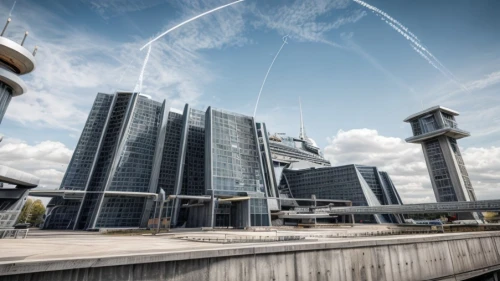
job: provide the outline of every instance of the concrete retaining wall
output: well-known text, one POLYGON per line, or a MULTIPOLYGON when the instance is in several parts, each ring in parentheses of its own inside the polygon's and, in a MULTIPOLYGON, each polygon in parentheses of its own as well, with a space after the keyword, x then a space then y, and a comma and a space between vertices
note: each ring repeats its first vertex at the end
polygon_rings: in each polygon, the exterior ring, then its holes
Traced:
POLYGON ((302 242, 274 245, 260 245, 248 248, 189 251, 139 256, 135 255, 106 258, 0 263, 0 280, 19 281, 23 280, 40 281, 77 280, 81 281, 100 280, 197 280, 231 281, 236 280, 288 280, 292 281, 311 280, 430 280, 461 280, 496 270, 500 270, 500 232, 443 235, 414 238, 388 238, 362 241, 350 240, 344 244, 320 242, 306 243, 302 242))

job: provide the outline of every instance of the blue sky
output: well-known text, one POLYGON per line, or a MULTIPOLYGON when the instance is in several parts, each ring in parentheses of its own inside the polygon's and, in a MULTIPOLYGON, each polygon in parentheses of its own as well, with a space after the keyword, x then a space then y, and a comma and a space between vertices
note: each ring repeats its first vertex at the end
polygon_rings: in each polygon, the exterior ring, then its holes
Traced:
MULTIPOLYGON (((438 104, 459 110, 458 121, 462 128, 471 131, 472 137, 459 141, 480 198, 499 193, 499 160, 483 158, 500 154, 500 35, 499 1, 469 0, 454 1, 366 0, 370 4, 385 12, 408 28, 433 55, 456 77, 456 82, 439 72, 411 48, 410 42, 368 9, 350 0, 270 1, 246 0, 185 25, 156 42, 145 74, 143 92, 158 100, 165 99, 179 110, 185 102, 204 110, 208 105, 251 115, 264 76, 285 35, 290 37, 275 63, 262 93, 256 120, 266 121, 271 131, 298 135, 299 115, 298 101, 301 97, 307 131, 334 164, 360 163, 382 166, 393 176, 408 202, 432 201, 433 197, 420 147, 406 144, 401 140, 410 135, 410 127, 401 121, 413 112, 438 104)), ((63 174, 97 92, 110 92, 117 89, 131 91, 136 83, 146 51, 138 51, 142 45, 161 32, 195 15, 230 2, 223 0, 176 1, 92 0, 70 1, 42 0, 34 1, 20 0, 16 3, 7 37, 20 41, 25 30, 31 31, 25 46, 30 50, 38 44, 37 70, 26 77, 30 92, 13 100, 0 129, 6 140, 0 146, 0 157, 13 157, 15 146, 29 152, 15 154, 25 160, 18 162, 9 158, 13 166, 27 167, 42 178, 47 187, 56 187, 63 174)), ((0 19, 7 17, 14 1, 5 0, 0 3, 0 19)))

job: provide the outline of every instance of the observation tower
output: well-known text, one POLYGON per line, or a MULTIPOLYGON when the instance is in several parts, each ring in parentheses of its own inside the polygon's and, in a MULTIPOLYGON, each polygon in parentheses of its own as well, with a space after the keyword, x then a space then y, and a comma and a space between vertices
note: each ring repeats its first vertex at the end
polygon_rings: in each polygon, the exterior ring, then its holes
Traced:
MULTIPOLYGON (((9 17, 0 35, 0 125, 3 118, 12 98, 19 96, 27 92, 27 88, 20 76, 32 72, 35 67, 35 56, 37 48, 32 52, 29 51, 23 46, 29 32, 25 32, 22 42, 17 43, 3 36, 11 20, 9 17)), ((11 228, 14 226, 27 199, 30 189, 38 186, 40 180, 36 176, 5 166, 0 161, 0 229, 11 228), (4 184, 10 185, 4 188, 4 184)), ((0 143, 4 137, 0 135, 0 143)))
MULTIPOLYGON (((436 202, 472 201, 476 201, 476 196, 457 142, 457 139, 465 138, 470 136, 469 132, 459 128, 455 118, 459 113, 451 109, 443 107, 438 105, 419 112, 408 117, 403 121, 411 124, 413 135, 405 140, 409 143, 421 144, 428 169, 432 185, 436 198, 436 202)), ((464 213, 459 215, 461 219, 480 220, 478 213, 464 213)))
POLYGON ((6 29, 11 21, 9 17, 0 35, 0 125, 4 116, 8 106, 12 98, 19 96, 27 92, 27 88, 26 85, 20 76, 32 72, 35 68, 35 57, 37 46, 32 53, 23 46, 28 34, 27 30, 25 33, 21 43, 17 43, 8 38, 4 37, 6 29))

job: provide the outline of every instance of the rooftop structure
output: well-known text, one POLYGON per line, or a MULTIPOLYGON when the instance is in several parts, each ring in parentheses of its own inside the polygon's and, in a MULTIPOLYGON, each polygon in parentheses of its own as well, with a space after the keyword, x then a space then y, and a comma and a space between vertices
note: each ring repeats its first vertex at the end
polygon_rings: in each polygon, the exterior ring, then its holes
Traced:
MULTIPOLYGON (((418 143, 422 145, 423 150, 431 181, 437 202, 468 201, 476 201, 476 197, 463 160, 457 141, 459 139, 470 136, 470 133, 459 128, 455 118, 459 113, 453 110, 440 106, 435 106, 409 116, 404 121, 411 124, 413 136, 405 140, 410 143, 418 143)), ((468 215, 462 214, 462 219, 473 219, 468 215)), ((472 213, 473 218, 479 219, 477 213, 472 213)))

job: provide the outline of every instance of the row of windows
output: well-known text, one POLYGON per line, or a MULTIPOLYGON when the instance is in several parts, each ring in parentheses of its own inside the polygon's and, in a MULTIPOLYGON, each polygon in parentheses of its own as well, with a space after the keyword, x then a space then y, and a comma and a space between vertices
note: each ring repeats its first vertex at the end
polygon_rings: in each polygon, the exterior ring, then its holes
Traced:
POLYGON ((444 158, 440 145, 439 140, 432 140, 425 143, 425 147, 429 161, 430 165, 431 172, 433 176, 440 202, 457 201, 457 199, 444 158))
POLYGON ((131 98, 131 94, 117 94, 115 105, 112 110, 111 117, 106 131, 101 150, 98 157, 95 170, 92 176, 91 182, 89 186, 89 191, 99 191, 104 189, 104 185, 108 171, 112 162, 120 133, 128 105, 131 98))
POLYGON ((87 121, 81 135, 74 154, 61 185, 61 188, 67 189, 67 187, 71 187, 71 189, 78 189, 83 190, 88 180, 89 175, 96 153, 101 136, 104 128, 108 113, 112 103, 113 97, 112 95, 99 93, 97 96, 90 113, 87 121))
POLYGON ((163 154, 162 161, 160 169, 160 173, 158 181, 158 186, 164 190, 166 194, 170 195, 174 193, 174 188, 177 169, 178 157, 180 146, 179 148, 180 143, 183 123, 183 116, 180 114, 172 112, 169 112, 167 123, 163 154))
POLYGON ((204 127, 205 125, 205 113, 202 111, 191 109, 189 123, 188 132, 187 147, 183 175, 183 179, 181 193, 188 195, 201 195, 205 194, 205 131, 204 127))

